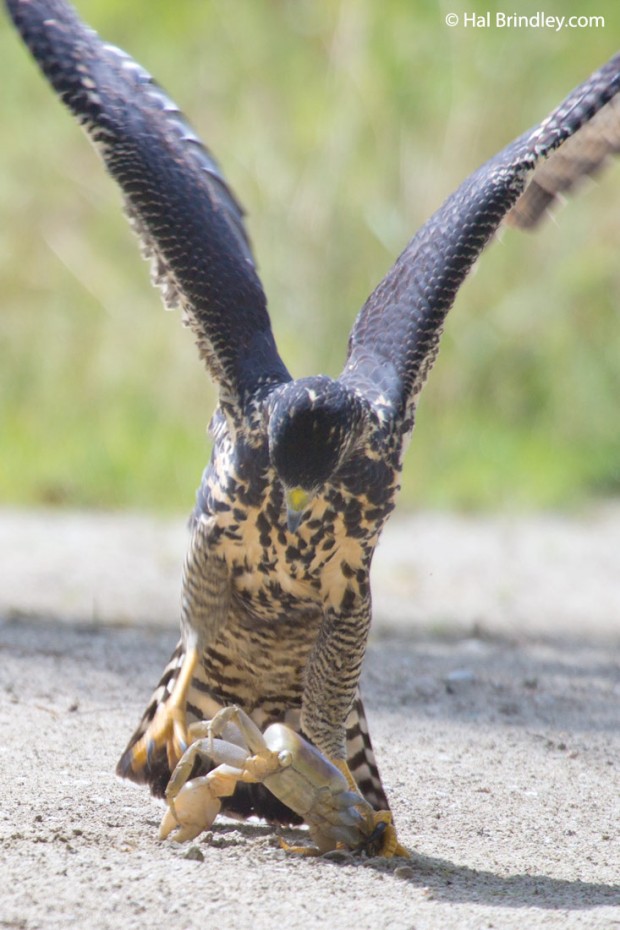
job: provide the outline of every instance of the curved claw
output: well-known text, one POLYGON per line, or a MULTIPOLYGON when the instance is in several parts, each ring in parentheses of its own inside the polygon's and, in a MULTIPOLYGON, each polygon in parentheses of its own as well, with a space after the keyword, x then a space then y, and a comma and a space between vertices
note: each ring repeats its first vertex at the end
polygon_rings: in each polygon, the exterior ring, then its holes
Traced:
POLYGON ((349 847, 356 851, 370 855, 388 858, 399 857, 410 858, 410 853, 398 840, 391 811, 387 810, 377 811, 371 808, 364 798, 360 796, 355 782, 347 764, 344 760, 334 760, 334 764, 345 777, 352 792, 358 799, 358 805, 364 816, 365 824, 361 841, 354 847, 349 847))
POLYGON ((376 811, 372 816, 373 830, 362 845, 362 849, 367 855, 389 858, 397 857, 410 858, 410 852, 398 840, 390 811, 376 811))
POLYGON ((175 706, 163 704, 158 709, 153 719, 145 732, 137 742, 126 751, 119 763, 119 769, 125 774, 131 771, 138 772, 145 768, 151 768, 156 753, 165 748, 169 767, 173 770, 187 747, 188 740, 185 713, 175 706))

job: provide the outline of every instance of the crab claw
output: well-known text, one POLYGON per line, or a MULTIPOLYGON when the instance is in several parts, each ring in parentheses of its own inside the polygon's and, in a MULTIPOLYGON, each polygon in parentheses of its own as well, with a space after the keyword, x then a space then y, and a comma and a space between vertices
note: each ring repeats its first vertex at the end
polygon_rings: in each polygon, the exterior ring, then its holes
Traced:
POLYGON ((182 843, 193 839, 203 831, 210 828, 221 809, 221 800, 213 795, 207 776, 201 776, 186 782, 169 806, 162 819, 159 830, 159 838, 164 839, 170 836, 173 841, 182 843))

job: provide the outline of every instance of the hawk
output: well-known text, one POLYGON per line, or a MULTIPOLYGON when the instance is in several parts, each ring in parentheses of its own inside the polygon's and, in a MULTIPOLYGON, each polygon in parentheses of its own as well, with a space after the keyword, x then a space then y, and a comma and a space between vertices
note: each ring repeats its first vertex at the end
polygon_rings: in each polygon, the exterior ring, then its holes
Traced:
MULTIPOLYGON (((293 380, 277 350, 240 207, 218 166, 176 107, 146 71, 122 51, 101 41, 63 0, 5 0, 12 19, 50 83, 87 132, 123 192, 126 209, 168 306, 180 306, 220 397, 210 426, 214 449, 198 491, 184 571, 179 642, 117 767, 120 775, 146 784, 160 796, 185 746, 188 721, 209 719, 224 706, 237 703, 261 726, 282 720, 302 733, 341 770, 378 812, 389 810, 372 751, 358 683, 371 619, 369 572, 379 535, 394 506, 405 444, 413 428, 417 398, 436 356, 444 321, 459 288, 477 258, 503 221, 532 228, 559 195, 596 171, 620 148, 620 53, 573 91, 547 118, 515 140, 465 180, 411 240, 390 271, 368 299, 352 326, 344 368, 337 379, 321 376, 293 380)), ((241 817, 254 813, 274 822, 295 823, 295 815, 260 786, 240 784, 224 809, 241 817)), ((401 851, 393 829, 385 831, 384 854, 401 851)))

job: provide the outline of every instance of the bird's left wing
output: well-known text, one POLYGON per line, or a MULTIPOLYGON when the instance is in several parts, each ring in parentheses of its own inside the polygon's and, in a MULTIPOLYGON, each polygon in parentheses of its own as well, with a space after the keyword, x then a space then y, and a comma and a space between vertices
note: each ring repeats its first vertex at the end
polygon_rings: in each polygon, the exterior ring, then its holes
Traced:
POLYGON ((594 173, 620 146, 620 54, 615 56, 568 96, 547 119, 517 139, 468 178, 419 231, 363 307, 350 334, 348 358, 340 380, 361 391, 373 404, 405 431, 411 427, 412 406, 435 359, 444 320, 466 275, 507 214, 515 225, 532 226, 561 191, 571 189, 581 176, 594 173))
POLYGON ((63 0, 6 0, 8 11, 31 52, 50 83, 87 132, 123 193, 129 217, 147 255, 153 259, 154 280, 161 286, 167 306, 182 305, 208 369, 219 386, 221 399, 240 406, 258 390, 290 378, 277 352, 266 307, 266 299, 258 277, 243 220, 243 212, 215 162, 175 106, 145 70, 121 50, 102 41, 63 0))
POLYGON ((526 188, 506 217, 507 224, 524 229, 533 229, 542 221, 556 202, 564 195, 569 193, 587 178, 595 176, 605 167, 611 156, 620 154, 620 94, 617 94, 583 126, 546 160, 539 164, 526 188))

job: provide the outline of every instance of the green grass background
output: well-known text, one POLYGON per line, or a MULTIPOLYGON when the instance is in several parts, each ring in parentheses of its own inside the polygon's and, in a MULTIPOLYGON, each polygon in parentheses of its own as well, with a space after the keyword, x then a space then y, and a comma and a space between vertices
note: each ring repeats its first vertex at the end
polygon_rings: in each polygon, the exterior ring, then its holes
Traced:
MULTIPOLYGON (((279 347, 294 375, 340 371, 353 316, 417 228, 476 165, 543 116, 620 45, 620 5, 614 0, 596 3, 552 2, 491 7, 510 13, 602 14, 606 27, 579 30, 447 28, 446 13, 485 12, 487 3, 432 3, 421 0, 164 0, 80 0, 79 11, 108 40, 125 48, 152 72, 181 106, 219 160, 247 213, 279 347)), ((0 25, 0 503, 177 510, 189 508, 209 451, 205 430, 216 396, 177 314, 165 314, 120 211, 120 198, 79 130, 45 84, 5 19, 0 25)), ((584 190, 534 237, 508 230, 482 258, 449 316, 439 360, 423 393, 404 477, 403 500, 410 505, 450 507, 576 506, 591 497, 620 492, 620 172, 617 168, 584 190)))

